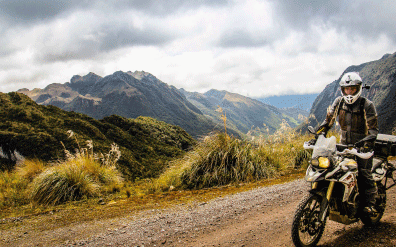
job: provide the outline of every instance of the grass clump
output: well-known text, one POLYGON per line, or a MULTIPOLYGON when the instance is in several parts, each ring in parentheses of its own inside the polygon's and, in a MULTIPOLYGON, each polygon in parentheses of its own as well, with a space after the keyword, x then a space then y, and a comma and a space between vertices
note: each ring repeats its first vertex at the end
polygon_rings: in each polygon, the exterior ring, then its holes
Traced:
POLYGON ((31 187, 31 198, 35 203, 56 205, 68 201, 73 201, 96 196, 100 193, 111 191, 117 191, 117 188, 120 188, 123 180, 121 174, 116 168, 116 164, 121 155, 118 146, 112 143, 111 150, 106 154, 94 154, 92 141, 87 141, 87 148, 81 148, 79 143, 76 137, 72 131, 68 131, 69 138, 74 137, 79 149, 76 150, 76 154, 71 154, 65 147, 65 151, 67 159, 56 164, 43 172, 33 180, 31 187))
POLYGON ((57 166, 47 170, 41 174, 33 181, 31 198, 34 202, 47 205, 51 204, 56 205, 68 201, 80 200, 84 197, 89 197, 97 195, 99 190, 99 185, 88 172, 84 170, 85 167, 78 164, 71 163, 73 164, 66 164, 57 166))
POLYGON ((146 180, 144 184, 143 189, 145 194, 151 194, 159 191, 162 192, 166 191, 170 191, 184 187, 181 175, 183 172, 191 167, 191 161, 194 160, 194 153, 191 151, 184 156, 171 162, 170 163, 170 167, 163 172, 158 178, 150 180, 146 180))
POLYGON ((31 198, 33 202, 41 204, 54 205, 70 201, 80 200, 86 198, 97 196, 102 193, 105 193, 117 191, 122 187, 123 178, 114 165, 107 166, 87 155, 77 155, 72 158, 54 165, 43 172, 34 179, 31 185, 31 198))
POLYGON ((191 166, 183 171, 181 175, 181 181, 182 185, 188 188, 200 188, 224 185, 233 183, 253 181, 270 177, 275 175, 274 168, 268 163, 256 156, 251 143, 234 138, 222 133, 218 133, 205 138, 193 151, 191 166))
POLYGON ((182 158, 174 160, 169 168, 158 178, 150 181, 147 187, 149 192, 162 191, 167 191, 175 189, 195 189, 256 181, 268 178, 279 176, 290 172, 296 169, 306 168, 310 157, 310 153, 303 149, 303 143, 311 138, 306 135, 302 135, 298 133, 289 126, 286 121, 283 121, 280 129, 272 135, 247 136, 246 140, 241 140, 228 135, 225 133, 215 133, 204 138, 190 151, 182 158))

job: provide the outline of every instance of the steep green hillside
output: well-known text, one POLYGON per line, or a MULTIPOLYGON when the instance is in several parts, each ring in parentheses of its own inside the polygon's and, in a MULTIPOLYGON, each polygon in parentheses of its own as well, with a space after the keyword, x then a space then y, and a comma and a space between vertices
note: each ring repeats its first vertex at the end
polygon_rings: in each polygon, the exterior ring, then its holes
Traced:
POLYGON ((195 143, 194 139, 180 127, 172 125, 147 117, 140 117, 136 119, 129 119, 114 115, 97 120, 80 113, 68 112, 54 106, 43 106, 36 103, 27 96, 19 93, 10 93, 6 94, 0 93, 0 146, 3 150, 1 162, 1 169, 12 168, 13 164, 7 161, 4 157, 10 158, 15 149, 26 158, 37 158, 48 161, 64 158, 64 150, 61 142, 63 142, 68 150, 73 152, 77 147, 76 140, 68 138, 67 131, 72 130, 78 138, 80 146, 85 146, 87 140, 93 140, 95 152, 107 152, 114 141, 120 148, 122 156, 119 162, 119 169, 130 179, 150 177, 157 176, 164 168, 168 160, 181 154, 195 143))

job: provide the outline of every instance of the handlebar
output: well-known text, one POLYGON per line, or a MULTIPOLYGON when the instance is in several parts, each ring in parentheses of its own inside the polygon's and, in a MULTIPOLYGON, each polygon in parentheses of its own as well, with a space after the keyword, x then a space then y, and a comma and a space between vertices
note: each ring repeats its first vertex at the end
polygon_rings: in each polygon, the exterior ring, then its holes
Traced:
POLYGON ((364 153, 362 152, 357 152, 359 151, 355 148, 351 149, 345 149, 344 151, 340 152, 336 151, 336 154, 339 155, 354 155, 363 159, 367 159, 371 158, 374 154, 374 151, 364 153))
MULTIPOLYGON (((367 159, 371 158, 374 154, 374 152, 373 151, 364 153, 362 152, 358 152, 358 150, 356 148, 348 149, 348 145, 338 144, 336 145, 337 149, 336 154, 339 155, 354 155, 363 159, 367 159), (342 150, 343 151, 338 151, 338 150, 342 150)), ((303 144, 304 149, 314 149, 315 145, 310 145, 309 142, 304 142, 304 146, 303 144)))
POLYGON ((316 145, 310 145, 309 142, 304 142, 303 147, 305 149, 314 149, 314 146, 316 145))

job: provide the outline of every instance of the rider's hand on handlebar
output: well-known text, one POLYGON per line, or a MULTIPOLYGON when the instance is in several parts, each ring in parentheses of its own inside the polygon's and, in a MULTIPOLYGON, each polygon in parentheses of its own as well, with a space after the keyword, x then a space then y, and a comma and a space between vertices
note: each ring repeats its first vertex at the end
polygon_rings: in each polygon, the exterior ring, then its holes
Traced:
POLYGON ((316 132, 316 136, 323 135, 325 136, 323 137, 326 137, 328 129, 327 125, 323 125, 325 126, 320 126, 316 132))
POLYGON ((373 149, 373 145, 374 147, 373 143, 369 142, 364 142, 363 146, 359 148, 358 147, 358 152, 363 153, 367 153, 372 151, 373 149))
POLYGON ((314 146, 316 143, 317 139, 315 137, 313 140, 312 138, 309 142, 308 140, 308 143, 310 146, 314 146))

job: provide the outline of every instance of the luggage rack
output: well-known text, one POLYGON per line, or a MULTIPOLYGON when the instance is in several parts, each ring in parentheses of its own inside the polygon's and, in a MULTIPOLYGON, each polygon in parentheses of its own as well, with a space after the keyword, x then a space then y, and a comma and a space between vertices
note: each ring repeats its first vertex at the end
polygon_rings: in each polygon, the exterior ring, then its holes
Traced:
POLYGON ((395 159, 395 162, 390 162, 390 164, 388 160, 387 165, 388 172, 387 176, 386 176, 384 184, 386 189, 387 190, 395 186, 396 185, 396 181, 394 177, 393 176, 393 172, 396 171, 396 161, 395 159), (388 181, 388 177, 390 181, 391 179, 393 183, 391 185, 387 186, 388 181))
POLYGON ((386 160, 387 167, 388 171, 384 184, 386 189, 387 190, 391 188, 396 185, 396 181, 394 177, 393 176, 393 172, 396 171, 396 160, 389 160, 390 155, 391 156, 396 156, 396 135, 378 134, 374 145, 374 156, 382 160, 386 160), (388 183, 388 179, 390 180, 392 184, 388 186, 387 183, 388 183))
POLYGON ((390 156, 396 156, 396 136, 392 135, 382 134, 378 134, 374 146, 375 155, 378 156, 386 157, 386 158, 390 156))

